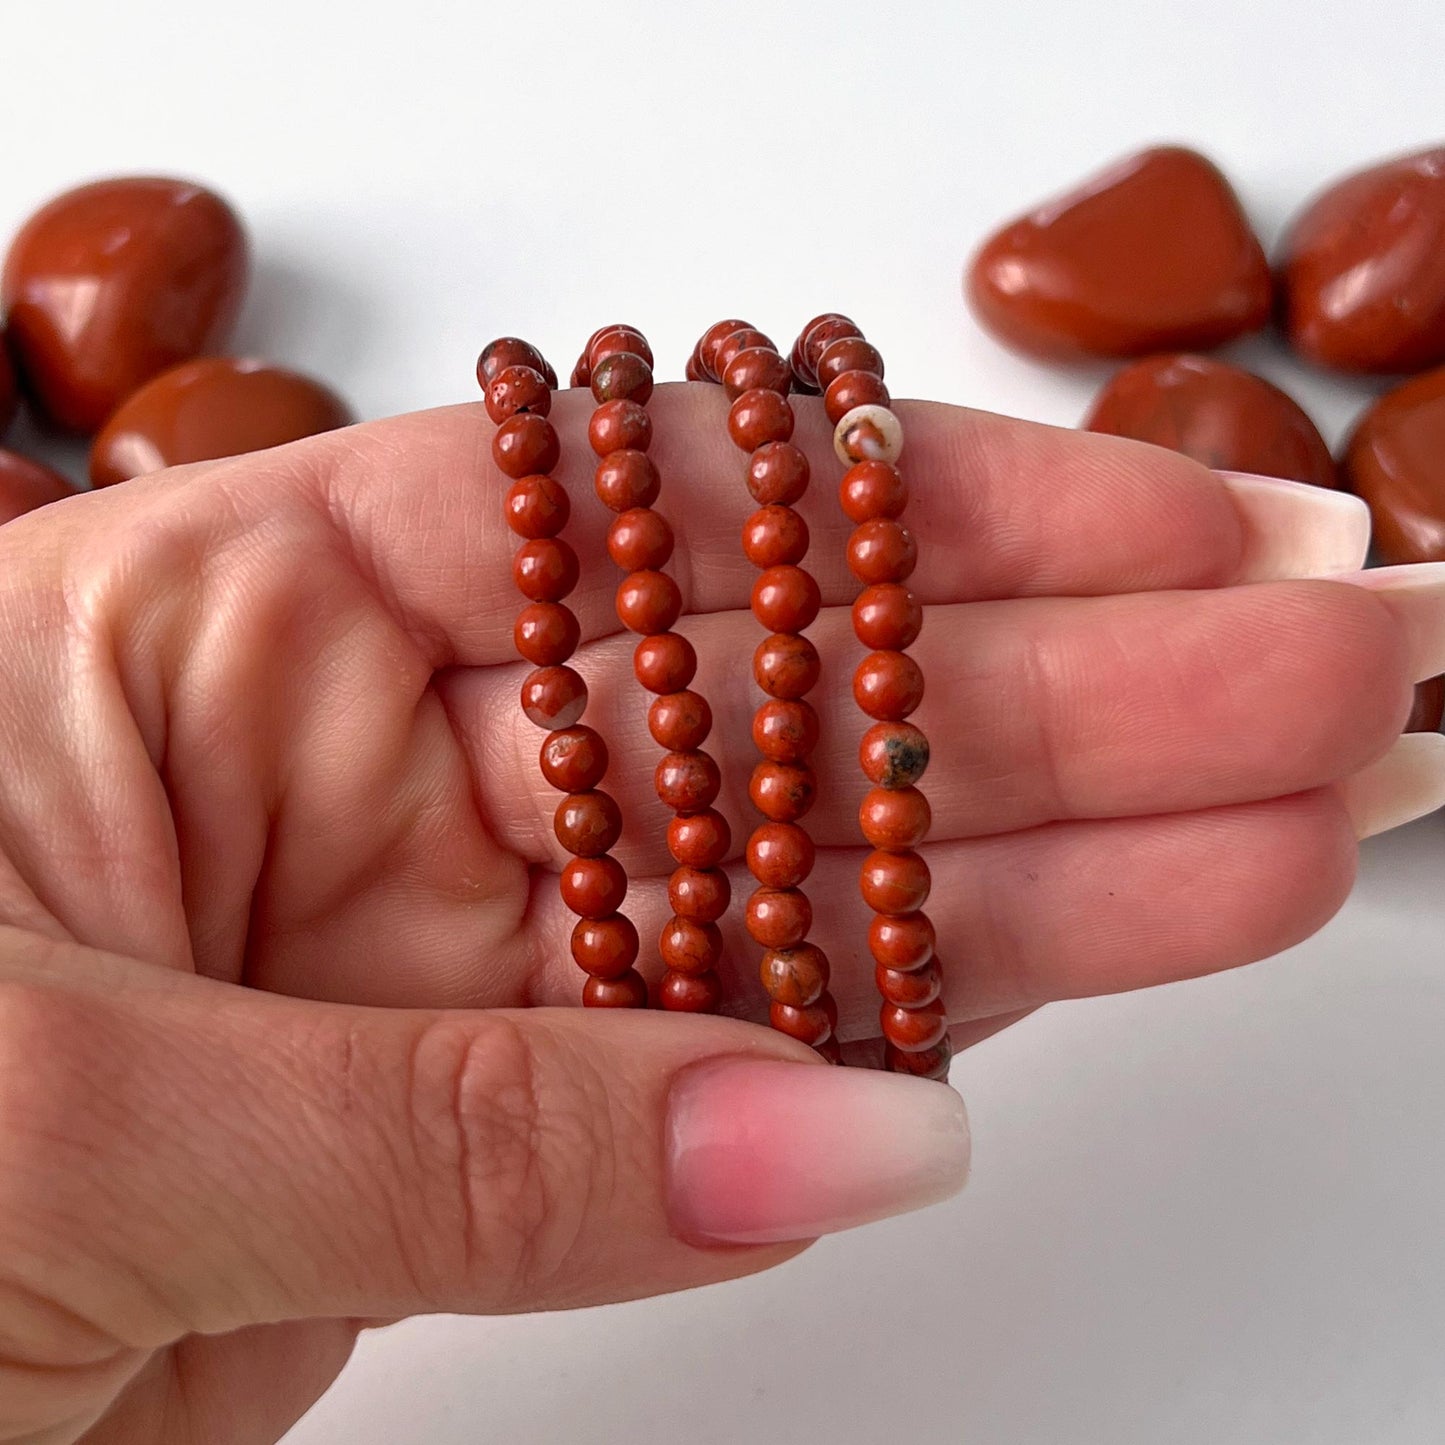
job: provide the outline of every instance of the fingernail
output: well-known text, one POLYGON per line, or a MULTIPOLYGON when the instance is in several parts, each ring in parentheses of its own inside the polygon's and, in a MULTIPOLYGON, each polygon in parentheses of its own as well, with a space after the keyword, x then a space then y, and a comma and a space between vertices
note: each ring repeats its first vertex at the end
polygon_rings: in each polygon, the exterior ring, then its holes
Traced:
POLYGON ((673 1226, 682 1237, 702 1242, 753 1244, 809 1239, 939 1203, 961 1190, 968 1174, 970 1139, 963 1101, 953 1089, 932 1081, 862 1069, 739 1059, 707 1061, 680 1073, 672 1088, 667 1119, 668 1203, 673 1226))
POLYGON ((1376 568, 1356 572, 1336 579, 1372 590, 1394 611, 1406 629, 1412 678, 1417 683, 1445 673, 1445 563, 1435 562, 1376 568))
POLYGON ((1363 839, 1402 826, 1445 806, 1445 734, 1417 733, 1403 735, 1383 757, 1339 785, 1358 838, 1363 839))
POLYGON ((1309 484, 1251 474, 1221 471, 1216 473, 1231 496, 1245 525, 1246 543, 1241 580, 1248 582, 1325 576, 1364 567, 1370 539, 1370 514, 1365 503, 1351 494, 1309 484))

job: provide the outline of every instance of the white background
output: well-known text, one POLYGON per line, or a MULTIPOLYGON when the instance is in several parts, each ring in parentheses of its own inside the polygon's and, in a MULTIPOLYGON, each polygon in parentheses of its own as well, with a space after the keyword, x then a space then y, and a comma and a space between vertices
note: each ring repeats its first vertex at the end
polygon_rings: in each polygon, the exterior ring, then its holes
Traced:
MULTIPOLYGON (((3 22, 1 233, 54 191, 100 173, 158 171, 195 175, 232 195, 252 224, 259 269, 240 344, 332 380, 367 417, 471 397, 473 356, 488 336, 520 331, 564 365, 599 321, 634 319, 676 371, 704 324, 742 313, 782 340, 809 314, 838 306, 858 318, 887 356, 895 390, 1073 424, 1099 376, 1045 371, 1000 351, 966 319, 957 282, 966 252, 995 223, 1116 155, 1158 138, 1196 142, 1233 174, 1268 243, 1301 197, 1344 168, 1445 137, 1445 7, 1437 1, 1214 0, 1208 7, 1141 0, 1006 4, 460 4, 261 0, 235 5, 137 0, 11 0, 3 22)), ((955 1064, 976 1127, 975 1182, 953 1205, 825 1243, 776 1274, 670 1299, 550 1318, 417 1321, 365 1339, 341 1383, 289 1437, 293 1445, 827 1442, 966 1440, 972 1445, 1370 1445, 1445 1439, 1442 1060, 1445 1056, 1445 824, 1435 819, 1367 846, 1360 889, 1339 920, 1309 944, 1255 969, 1149 993, 1052 1007, 955 1064)), ((1294 390, 1336 440, 1365 391, 1303 372, 1254 342, 1236 350, 1294 390)))

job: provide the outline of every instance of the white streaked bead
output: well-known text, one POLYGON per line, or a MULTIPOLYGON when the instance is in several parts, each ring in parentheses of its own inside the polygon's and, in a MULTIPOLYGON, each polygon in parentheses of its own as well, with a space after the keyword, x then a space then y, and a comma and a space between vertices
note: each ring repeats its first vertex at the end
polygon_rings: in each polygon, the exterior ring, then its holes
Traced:
POLYGON ((864 404, 852 408, 841 417, 835 429, 833 442, 836 455, 845 467, 868 459, 892 463, 898 461, 903 445, 902 425, 891 410, 878 404, 864 404))

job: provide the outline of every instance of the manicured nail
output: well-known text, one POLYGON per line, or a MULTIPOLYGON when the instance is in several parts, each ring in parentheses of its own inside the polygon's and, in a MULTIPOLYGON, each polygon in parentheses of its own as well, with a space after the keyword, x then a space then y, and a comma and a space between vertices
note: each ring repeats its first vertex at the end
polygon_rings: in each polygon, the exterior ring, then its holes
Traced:
POLYGON ((1304 483, 1243 473, 1221 472, 1216 473, 1232 497, 1246 529, 1246 546, 1241 581, 1249 582, 1325 576, 1364 567, 1370 539, 1370 514, 1364 502, 1351 494, 1304 483))
POLYGON ((1402 826, 1445 806, 1445 734, 1417 733, 1403 735, 1382 758, 1344 781, 1340 787, 1357 836, 1362 839, 1402 826))
POLYGON ((970 1139, 963 1101, 950 1087, 926 1080, 861 1069, 738 1059, 702 1062, 680 1074, 671 1091, 666 1134, 670 1218, 680 1236, 701 1242, 752 1244, 808 1239, 938 1203, 961 1190, 968 1174, 970 1139))
POLYGON ((1435 562, 1376 568, 1353 573, 1336 579, 1375 591, 1399 618, 1406 630, 1413 681, 1420 682, 1445 673, 1445 563, 1435 562))

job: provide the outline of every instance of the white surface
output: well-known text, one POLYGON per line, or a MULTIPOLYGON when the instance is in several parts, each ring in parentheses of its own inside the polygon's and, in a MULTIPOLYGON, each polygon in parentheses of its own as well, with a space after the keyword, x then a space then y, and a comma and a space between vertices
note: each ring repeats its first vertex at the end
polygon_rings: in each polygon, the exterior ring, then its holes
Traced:
MULTIPOLYGON (((896 389, 1072 424, 1097 378, 1045 371, 1004 353, 972 328, 958 299, 959 264, 991 224, 1121 152, 1158 137, 1200 143, 1235 177, 1268 240, 1304 193, 1356 162, 1441 138, 1445 8, 1436 0, 1346 4, 1307 0, 962 5, 443 4, 270 0, 227 6, 146 0, 34 0, 5 7, 0 232, 57 189, 97 174, 156 170, 196 174, 228 191, 252 222, 261 271, 242 329, 245 345, 333 380, 370 416, 469 397, 477 345, 504 330, 533 336, 562 365, 598 321, 635 318, 677 370, 699 328, 726 312, 748 315, 781 340, 808 314, 840 304, 881 344, 896 389)), ((695 1294, 566 1317, 413 1323, 367 1339, 340 1384, 289 1437, 292 1445, 632 1442, 636 1445, 964 1440, 980 1445, 1426 1445, 1445 1434, 1445 1253, 1439 1240, 1445 1161, 1438 1120, 1445 1035, 1445 826, 1435 820, 1368 846, 1360 890, 1328 931, 1287 957, 1232 975, 1130 997, 1057 1006, 960 1059, 954 1076, 969 1100, 977 1135, 975 1183, 953 1206, 825 1243, 784 1271, 695 1294)), ((1302 373, 1256 342, 1237 351, 1289 385, 1337 437, 1363 391, 1302 373)))

